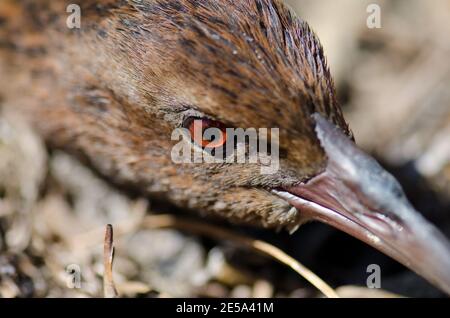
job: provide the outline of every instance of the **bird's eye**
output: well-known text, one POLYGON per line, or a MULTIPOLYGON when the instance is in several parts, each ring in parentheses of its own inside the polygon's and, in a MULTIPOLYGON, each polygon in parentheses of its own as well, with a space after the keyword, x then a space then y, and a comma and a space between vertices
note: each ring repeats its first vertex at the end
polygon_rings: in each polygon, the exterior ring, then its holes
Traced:
POLYGON ((226 130, 225 125, 220 122, 209 119, 203 118, 196 118, 190 117, 184 122, 183 126, 189 130, 192 141, 203 148, 210 149, 216 149, 221 147, 225 145, 227 136, 226 135, 226 130))

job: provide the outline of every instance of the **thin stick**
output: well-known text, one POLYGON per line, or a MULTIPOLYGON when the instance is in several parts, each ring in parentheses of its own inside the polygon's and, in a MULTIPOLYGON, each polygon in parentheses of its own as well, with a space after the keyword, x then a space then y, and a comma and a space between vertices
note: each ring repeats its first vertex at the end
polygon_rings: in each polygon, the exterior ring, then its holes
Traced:
POLYGON ((154 215, 143 218, 142 227, 147 229, 170 228, 176 228, 204 235, 234 242, 239 246, 243 246, 252 249, 269 256, 275 259, 279 262, 288 266, 308 281, 327 297, 332 298, 339 298, 336 292, 320 278, 310 270, 278 248, 268 243, 239 235, 216 226, 191 220, 183 219, 170 215, 154 215))
POLYGON ((113 239, 113 229, 112 225, 108 224, 105 231, 104 246, 104 269, 103 282, 104 298, 114 298, 118 297, 118 293, 116 289, 114 284, 112 271, 113 265, 114 252, 113 239))

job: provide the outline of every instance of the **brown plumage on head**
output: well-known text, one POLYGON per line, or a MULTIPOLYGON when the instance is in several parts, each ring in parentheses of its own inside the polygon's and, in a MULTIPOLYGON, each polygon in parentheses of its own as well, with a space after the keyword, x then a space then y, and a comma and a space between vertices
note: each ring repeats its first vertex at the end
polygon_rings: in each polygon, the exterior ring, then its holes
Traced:
POLYGON ((43 1, 48 9, 33 20, 56 18, 42 28, 31 28, 47 41, 46 52, 39 60, 51 60, 42 78, 32 78, 32 89, 51 91, 51 96, 45 96, 45 101, 34 100, 31 104, 40 109, 31 112, 39 129, 43 131, 51 143, 79 153, 86 158, 103 174, 121 183, 131 183, 147 193, 165 197, 181 206, 222 215, 232 220, 261 223, 278 227, 285 222, 297 222, 296 218, 270 217, 270 213, 281 216, 289 210, 289 206, 274 196, 267 196, 266 188, 276 187, 281 183, 288 185, 314 176, 324 168, 326 159, 315 136, 311 114, 318 111, 349 133, 336 100, 333 84, 319 41, 304 21, 297 17, 280 1, 259 0, 235 1, 198 0, 138 1, 82 1, 82 27, 78 30, 64 29, 65 16, 56 14, 66 6, 43 1), (223 122, 227 127, 254 128, 280 128, 280 150, 287 155, 281 162, 283 168, 278 175, 261 176, 256 165, 221 165, 204 168, 190 165, 180 166, 173 164, 170 157, 171 131, 180 126, 185 112, 191 112, 223 122))
POLYGON ((7 105, 26 114, 50 145, 68 150, 82 158, 108 179, 120 184, 134 187, 150 197, 166 200, 178 206, 231 221, 265 227, 295 229, 303 222, 313 219, 330 224, 368 243, 413 269, 450 294, 450 248, 447 239, 411 207, 398 183, 369 156, 357 148, 337 102, 334 86, 319 41, 304 21, 297 17, 279 0, 161 0, 83 1, 81 5, 81 29, 69 29, 66 24, 68 1, 5 1, 0 2, 0 72, 0 92, 7 105), (174 145, 170 134, 191 118, 218 123, 226 128, 279 128, 280 168, 275 174, 260 174, 262 163, 175 164, 170 155, 174 145))

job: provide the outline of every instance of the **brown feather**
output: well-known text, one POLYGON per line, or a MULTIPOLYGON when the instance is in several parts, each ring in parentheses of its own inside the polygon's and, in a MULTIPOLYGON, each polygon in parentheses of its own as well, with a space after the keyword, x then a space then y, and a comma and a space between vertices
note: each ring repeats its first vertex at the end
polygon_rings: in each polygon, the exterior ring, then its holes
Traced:
POLYGON ((336 99, 334 86, 319 41, 306 23, 294 14, 279 0, 159 0, 125 1, 82 1, 82 29, 69 29, 65 26, 67 1, 23 1, 19 3, 7 0, 0 4, 1 37, 0 48, 1 93, 5 100, 4 104, 22 110, 52 146, 67 149, 85 158, 104 175, 116 182, 134 186, 150 196, 164 198, 177 205, 236 221, 260 225, 293 227, 299 222, 297 213, 288 213, 290 206, 282 200, 268 193, 267 189, 306 180, 322 171, 327 160, 314 132, 311 114, 319 112, 351 136, 336 99), (272 175, 260 175, 258 164, 250 165, 176 165, 171 160, 170 151, 174 143, 170 139, 171 132, 181 125, 184 115, 191 111, 224 122, 228 127, 280 128, 280 148, 284 155, 279 173, 272 175))

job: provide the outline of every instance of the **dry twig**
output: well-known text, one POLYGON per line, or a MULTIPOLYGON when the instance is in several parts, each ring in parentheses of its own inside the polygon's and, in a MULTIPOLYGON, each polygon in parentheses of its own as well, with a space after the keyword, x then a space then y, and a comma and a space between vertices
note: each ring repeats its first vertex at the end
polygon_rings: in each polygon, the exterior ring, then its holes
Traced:
POLYGON ((176 228, 219 239, 227 240, 235 243, 239 246, 243 246, 257 251, 273 258, 279 262, 288 266, 308 281, 327 297, 332 298, 339 298, 338 294, 333 289, 314 273, 296 260, 278 248, 268 243, 243 236, 213 225, 180 218, 170 215, 153 215, 145 217, 142 223, 142 227, 147 229, 170 228, 176 228))
MULTIPOLYGON (((321 293, 330 298, 340 298, 335 290, 314 273, 296 260, 278 248, 266 242, 243 236, 213 225, 192 220, 184 219, 166 213, 161 215, 153 215, 145 216, 139 223, 134 226, 124 223, 116 226, 116 231, 119 236, 126 234, 139 228, 151 229, 172 228, 183 230, 213 238, 226 240, 234 243, 238 246, 242 246, 256 251, 273 258, 279 262, 286 265, 292 269, 318 289, 321 293)), ((105 278, 110 277, 108 281, 112 282, 112 257, 109 265, 110 256, 108 257, 110 249, 107 250, 107 238, 105 235, 105 278)), ((93 238, 97 236, 98 230, 87 233, 83 236, 83 242, 94 242, 93 238)), ((112 247, 112 236, 110 243, 112 247)), ((75 244, 77 240, 71 243, 75 244)))
POLYGON ((118 293, 116 289, 114 284, 112 271, 114 254, 113 237, 113 229, 112 225, 108 224, 105 231, 104 246, 104 273, 103 280, 104 298, 114 298, 118 297, 118 293))

